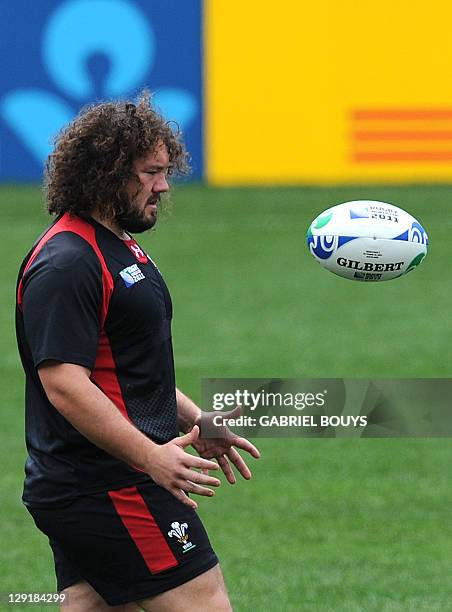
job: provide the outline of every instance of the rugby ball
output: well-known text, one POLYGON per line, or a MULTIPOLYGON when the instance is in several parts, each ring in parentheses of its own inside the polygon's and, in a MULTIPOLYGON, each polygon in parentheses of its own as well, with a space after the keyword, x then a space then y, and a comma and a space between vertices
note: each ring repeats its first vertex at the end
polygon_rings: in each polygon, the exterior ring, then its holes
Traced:
POLYGON ((372 282, 389 280, 402 276, 415 269, 422 261, 427 253, 428 243, 428 236, 422 225, 412 215, 398 207, 383 202, 367 200, 358 200, 337 205, 322 212, 310 225, 307 234, 307 243, 311 254, 322 267, 340 276, 351 280, 372 282))

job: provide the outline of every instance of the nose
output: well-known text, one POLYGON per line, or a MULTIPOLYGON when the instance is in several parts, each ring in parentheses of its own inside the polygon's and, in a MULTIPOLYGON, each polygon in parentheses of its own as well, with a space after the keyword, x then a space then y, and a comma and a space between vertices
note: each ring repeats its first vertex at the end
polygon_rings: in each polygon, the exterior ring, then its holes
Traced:
POLYGON ((154 184, 153 191, 157 192, 158 193, 168 192, 170 188, 166 177, 163 173, 159 174, 158 178, 155 182, 154 184))

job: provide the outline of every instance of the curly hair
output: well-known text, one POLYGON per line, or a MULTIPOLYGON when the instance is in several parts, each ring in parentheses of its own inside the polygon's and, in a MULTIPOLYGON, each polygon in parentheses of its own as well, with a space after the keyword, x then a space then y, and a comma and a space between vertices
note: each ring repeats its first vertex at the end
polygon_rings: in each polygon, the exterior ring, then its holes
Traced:
POLYGON ((188 156, 179 131, 173 131, 170 124, 152 107, 150 92, 143 90, 136 105, 126 101, 120 101, 97 104, 84 108, 74 120, 64 128, 56 138, 54 151, 49 155, 45 168, 44 189, 48 212, 57 215, 67 212, 80 216, 87 215, 96 208, 104 219, 114 219, 125 207, 125 186, 134 175, 132 163, 154 149, 159 142, 164 142, 168 152, 172 173, 187 174, 189 170, 188 156))

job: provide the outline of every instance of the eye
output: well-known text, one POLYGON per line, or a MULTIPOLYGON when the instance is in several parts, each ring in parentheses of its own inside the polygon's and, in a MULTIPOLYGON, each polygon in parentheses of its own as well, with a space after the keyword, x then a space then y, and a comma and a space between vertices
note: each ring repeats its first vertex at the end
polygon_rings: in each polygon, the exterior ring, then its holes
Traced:
POLYGON ((164 174, 165 178, 171 176, 173 173, 173 169, 172 167, 168 167, 166 168, 161 168, 145 171, 147 170, 143 170, 143 174, 152 176, 156 176, 160 174, 164 174))

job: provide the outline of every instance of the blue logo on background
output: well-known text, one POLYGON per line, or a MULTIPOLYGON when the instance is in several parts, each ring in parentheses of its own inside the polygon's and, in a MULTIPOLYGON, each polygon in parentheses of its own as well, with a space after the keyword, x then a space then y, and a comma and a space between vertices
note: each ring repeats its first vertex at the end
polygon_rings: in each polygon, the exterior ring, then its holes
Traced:
POLYGON ((149 87, 154 94, 154 103, 166 118, 179 123, 194 161, 194 175, 200 175, 202 168, 201 113, 200 1, 173 0, 170 4, 162 0, 151 3, 126 0, 67 0, 61 3, 57 0, 33 3, 21 0, 1 6, 3 55, 7 54, 8 71, 3 79, 0 94, 0 136, 1 142, 0 179, 40 178, 43 164, 52 147, 52 140, 62 127, 73 118, 81 106, 94 101, 133 96, 143 87, 149 87))

